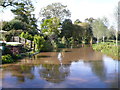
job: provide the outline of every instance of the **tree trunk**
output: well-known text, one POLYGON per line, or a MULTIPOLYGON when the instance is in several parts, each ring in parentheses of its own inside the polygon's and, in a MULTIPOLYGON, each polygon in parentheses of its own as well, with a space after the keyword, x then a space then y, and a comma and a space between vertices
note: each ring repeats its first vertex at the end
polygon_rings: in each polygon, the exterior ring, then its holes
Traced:
POLYGON ((97 45, 99 42, 99 38, 97 38, 97 45))
POLYGON ((118 33, 116 29, 116 47, 118 44, 118 33))
POLYGON ((106 36, 103 36, 103 43, 105 40, 104 41, 105 37, 106 36))
POLYGON ((93 40, 93 38, 91 37, 90 43, 92 46, 93 40))

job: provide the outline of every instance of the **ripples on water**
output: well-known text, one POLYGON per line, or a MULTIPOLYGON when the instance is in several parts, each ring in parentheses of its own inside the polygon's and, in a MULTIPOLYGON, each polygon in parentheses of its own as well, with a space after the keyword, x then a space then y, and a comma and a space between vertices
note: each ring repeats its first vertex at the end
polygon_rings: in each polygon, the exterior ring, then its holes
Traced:
POLYGON ((2 71, 2 75, 1 77, 3 86, 2 84, 3 89, 4 88, 28 88, 87 88, 98 88, 96 87, 105 88, 111 88, 118 87, 118 75, 119 77, 118 64, 119 63, 117 60, 113 60, 113 59, 105 55, 103 55, 99 52, 97 52, 93 51, 93 49, 89 47, 84 48, 66 49, 61 50, 61 52, 49 52, 41 53, 37 55, 31 59, 27 58, 23 59, 22 61, 15 64, 12 64, 4 67, 2 71))

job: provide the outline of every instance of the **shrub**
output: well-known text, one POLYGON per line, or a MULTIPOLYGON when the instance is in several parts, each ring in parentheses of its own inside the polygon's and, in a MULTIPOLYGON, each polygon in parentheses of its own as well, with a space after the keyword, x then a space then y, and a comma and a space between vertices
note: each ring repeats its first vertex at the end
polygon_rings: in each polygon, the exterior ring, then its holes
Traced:
POLYGON ((7 55, 2 56, 2 64, 9 63, 15 62, 14 61, 11 55, 7 54, 7 55))
POLYGON ((35 48, 36 51, 39 52, 40 52, 40 51, 44 45, 43 44, 45 41, 43 36, 35 35, 34 38, 34 42, 36 47, 35 48))
POLYGON ((61 43, 59 43, 58 46, 58 48, 65 48, 67 46, 65 44, 61 43))
POLYGON ((52 51, 53 50, 53 46, 52 46, 51 42, 46 40, 43 44, 43 47, 41 49, 42 53, 44 51, 45 52, 52 51))
POLYGON ((15 54, 17 55, 13 55, 13 59, 15 60, 19 59, 23 59, 22 58, 21 54, 15 54))

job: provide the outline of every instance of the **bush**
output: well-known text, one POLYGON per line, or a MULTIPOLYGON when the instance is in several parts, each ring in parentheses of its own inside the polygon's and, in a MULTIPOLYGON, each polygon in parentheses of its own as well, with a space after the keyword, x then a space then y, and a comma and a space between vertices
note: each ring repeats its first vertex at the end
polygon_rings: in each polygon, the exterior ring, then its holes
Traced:
POLYGON ((5 40, 8 42, 11 40, 12 36, 12 34, 7 35, 5 36, 5 40))
POLYGON ((15 62, 14 61, 11 55, 7 54, 7 55, 2 56, 2 64, 9 63, 15 62))
POLYGON ((20 54, 15 54, 17 55, 13 55, 13 59, 15 60, 20 59, 22 59, 22 55, 20 54))
POLYGON ((65 44, 59 43, 58 46, 58 48, 65 48, 67 46, 65 44))
POLYGON ((43 43, 43 47, 41 49, 42 53, 43 52, 53 51, 53 47, 50 41, 46 41, 43 43))
POLYGON ((44 45, 43 45, 45 41, 44 37, 43 36, 35 35, 34 37, 35 49, 37 52, 41 52, 40 51, 44 45))

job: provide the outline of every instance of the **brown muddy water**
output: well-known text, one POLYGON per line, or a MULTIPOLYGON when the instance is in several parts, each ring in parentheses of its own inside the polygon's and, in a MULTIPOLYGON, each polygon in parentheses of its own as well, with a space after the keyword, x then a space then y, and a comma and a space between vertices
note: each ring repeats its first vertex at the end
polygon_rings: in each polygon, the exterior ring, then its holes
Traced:
POLYGON ((2 86, 0 88, 118 88, 120 85, 118 85, 119 83, 120 70, 118 70, 118 66, 120 62, 120 61, 116 60, 113 60, 112 58, 105 55, 99 52, 94 51, 91 47, 82 47, 84 48, 65 49, 61 49, 60 52, 43 52, 34 56, 35 57, 26 58, 17 63, 6 65, 2 65, 4 66, 0 68, 1 73, 0 76, 2 82, 2 86))

